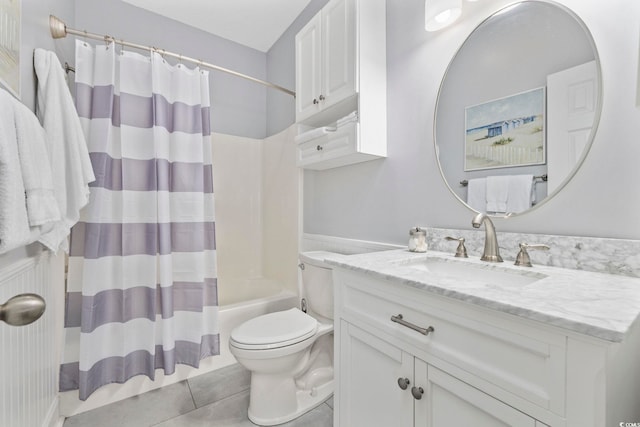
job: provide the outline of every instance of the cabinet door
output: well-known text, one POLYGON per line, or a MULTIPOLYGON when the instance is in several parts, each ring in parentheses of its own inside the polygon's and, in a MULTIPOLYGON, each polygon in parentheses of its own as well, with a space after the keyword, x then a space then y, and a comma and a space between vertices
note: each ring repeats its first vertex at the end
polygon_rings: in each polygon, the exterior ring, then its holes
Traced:
POLYGON ((356 31, 355 6, 355 0, 332 0, 322 11, 322 52, 323 61, 322 84, 322 109, 337 103, 355 93, 356 31))
POLYGON ((321 14, 319 11, 295 37, 296 71, 296 120, 299 121, 312 115, 320 110, 320 103, 318 99, 321 92, 321 76, 320 74, 322 70, 321 59, 322 52, 321 47, 321 29, 322 19, 321 14))
POLYGON ((416 358, 416 382, 418 386, 426 372, 424 396, 416 405, 416 426, 435 427, 467 426, 482 427, 497 427, 501 426, 524 427, 536 427, 536 420, 506 404, 475 388, 416 358))
POLYGON ((341 338, 339 388, 340 409, 339 420, 342 427, 413 427, 413 399, 410 390, 413 384, 413 357, 396 347, 341 319, 341 338), (404 391, 398 384, 398 378, 407 378, 411 383, 404 391))

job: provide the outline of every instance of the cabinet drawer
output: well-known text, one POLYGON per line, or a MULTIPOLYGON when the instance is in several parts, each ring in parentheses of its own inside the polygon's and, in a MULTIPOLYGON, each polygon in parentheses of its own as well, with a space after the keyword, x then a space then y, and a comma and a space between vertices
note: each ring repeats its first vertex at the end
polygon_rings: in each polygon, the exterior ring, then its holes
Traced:
POLYGON ((298 145, 298 157, 297 162, 298 166, 313 169, 324 169, 339 166, 341 161, 347 157, 357 152, 357 130, 358 124, 354 122, 339 128, 335 131, 298 145))
POLYGON ((358 275, 339 270, 333 273, 339 295, 337 311, 340 317, 373 331, 377 330, 396 342, 405 343, 409 351, 416 351, 430 363, 436 365, 444 363, 453 365, 500 391, 506 391, 536 405, 560 415, 564 415, 565 364, 566 340, 564 336, 508 319, 500 315, 456 301, 432 295, 425 291, 389 284, 381 280, 367 280, 358 275), (424 335, 408 327, 392 321, 390 317, 400 315, 406 321, 425 329, 432 327, 434 332, 424 335))

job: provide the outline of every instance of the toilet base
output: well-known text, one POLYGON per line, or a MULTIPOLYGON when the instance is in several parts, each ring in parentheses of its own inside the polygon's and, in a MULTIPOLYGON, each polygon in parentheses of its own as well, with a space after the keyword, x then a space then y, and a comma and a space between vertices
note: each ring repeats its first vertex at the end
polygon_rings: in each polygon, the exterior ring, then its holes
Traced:
MULTIPOLYGON (((292 420, 299 417, 315 408, 323 403, 333 395, 333 379, 310 390, 300 390, 296 391, 296 409, 290 413, 269 417, 262 416, 253 412, 251 402, 248 411, 248 419, 255 424, 262 426, 271 426, 281 424, 292 420)), ((255 395, 255 399, 265 399, 265 394, 259 397, 255 395)), ((266 402, 261 402, 260 406, 266 402)), ((252 399, 254 397, 252 392, 252 399)))

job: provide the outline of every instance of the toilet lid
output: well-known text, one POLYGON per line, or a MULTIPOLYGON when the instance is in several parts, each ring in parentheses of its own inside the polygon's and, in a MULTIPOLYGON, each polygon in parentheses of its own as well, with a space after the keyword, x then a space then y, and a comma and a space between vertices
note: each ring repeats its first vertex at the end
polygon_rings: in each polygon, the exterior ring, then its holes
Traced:
POLYGON ((231 333, 231 339, 237 347, 248 349, 261 349, 282 347, 302 341, 314 335, 317 330, 317 320, 296 308, 293 308, 288 310, 265 314, 249 320, 234 329, 231 333))

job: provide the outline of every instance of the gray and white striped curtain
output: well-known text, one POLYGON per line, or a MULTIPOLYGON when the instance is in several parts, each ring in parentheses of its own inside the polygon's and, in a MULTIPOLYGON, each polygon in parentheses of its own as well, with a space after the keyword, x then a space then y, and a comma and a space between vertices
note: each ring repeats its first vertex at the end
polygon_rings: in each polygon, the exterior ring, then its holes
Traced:
POLYGON ((199 69, 191 70, 182 65, 170 66, 155 52, 148 57, 132 52, 117 52, 113 45, 92 47, 81 41, 76 42, 76 103, 88 144, 96 179, 91 188, 90 202, 81 214, 81 221, 72 229, 65 315, 65 349, 60 378, 61 391, 79 389, 79 396, 83 401, 100 386, 110 383, 122 383, 136 375, 146 375, 153 380, 156 368, 172 375, 177 363, 198 367, 200 359, 219 353, 219 342, 214 205, 210 136, 210 111, 208 73, 199 69))

